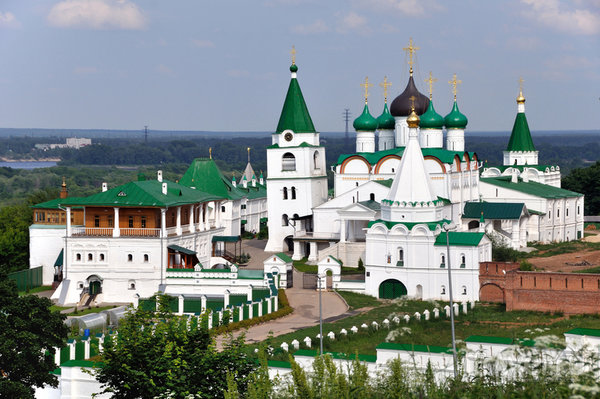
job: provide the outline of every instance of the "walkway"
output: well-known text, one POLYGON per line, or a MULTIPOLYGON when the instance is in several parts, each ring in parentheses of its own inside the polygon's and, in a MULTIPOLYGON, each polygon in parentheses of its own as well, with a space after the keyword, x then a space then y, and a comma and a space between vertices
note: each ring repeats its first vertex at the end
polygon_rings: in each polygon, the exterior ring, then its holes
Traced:
MULTIPOLYGON (((272 331, 273 336, 277 336, 296 331, 300 329, 317 325, 319 321, 319 298, 318 291, 306 289, 298 288, 302 283, 302 274, 294 271, 294 279, 295 287, 285 290, 290 305, 295 311, 290 315, 251 327, 245 333, 246 342, 251 343, 255 343, 265 340, 272 331)), ((334 292, 326 292, 325 290, 322 294, 322 306, 323 320, 338 317, 345 314, 348 310, 346 303, 334 292)), ((237 335, 244 330, 233 333, 237 335)))

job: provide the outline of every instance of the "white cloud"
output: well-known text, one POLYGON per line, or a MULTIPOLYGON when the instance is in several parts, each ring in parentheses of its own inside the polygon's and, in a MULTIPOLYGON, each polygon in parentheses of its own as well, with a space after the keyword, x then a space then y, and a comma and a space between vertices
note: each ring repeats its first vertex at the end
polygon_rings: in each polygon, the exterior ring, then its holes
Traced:
POLYGON ((192 39, 191 41, 193 46, 195 47, 202 48, 210 48, 215 46, 213 42, 209 40, 196 39, 192 39))
POLYGON ((79 66, 81 67, 75 67, 73 71, 76 75, 89 75, 94 74, 98 72, 98 69, 95 67, 83 67, 79 66))
POLYGON ((307 25, 297 25, 291 28, 292 32, 294 33, 306 35, 311 34, 317 34, 324 33, 330 31, 330 29, 324 21, 319 19, 311 24, 307 25))
POLYGON ((3 27, 16 28, 21 26, 19 21, 18 21, 13 13, 9 12, 0 12, 0 27, 3 27))
POLYGON ((339 15, 337 31, 341 33, 347 33, 351 31, 358 31, 362 33, 368 33, 370 30, 367 24, 367 19, 364 17, 354 12, 350 12, 344 15, 339 15))
MULTIPOLYGON (((600 14, 589 9, 583 8, 570 7, 560 0, 520 0, 530 8, 525 12, 526 16, 542 24, 562 32, 578 35, 595 35, 600 33, 600 14)), ((586 2, 580 1, 576 4, 580 7, 585 7, 586 2)), ((595 2, 587 2, 587 5, 596 6, 595 2)))
POLYGON ((144 28, 146 24, 146 20, 140 8, 135 4, 128 0, 63 0, 52 7, 47 17, 48 22, 52 26, 64 28, 112 29, 138 30, 144 28))
POLYGON ((363 6, 372 9, 388 12, 393 11, 409 16, 423 16, 433 12, 438 12, 446 9, 436 0, 358 0, 363 6))

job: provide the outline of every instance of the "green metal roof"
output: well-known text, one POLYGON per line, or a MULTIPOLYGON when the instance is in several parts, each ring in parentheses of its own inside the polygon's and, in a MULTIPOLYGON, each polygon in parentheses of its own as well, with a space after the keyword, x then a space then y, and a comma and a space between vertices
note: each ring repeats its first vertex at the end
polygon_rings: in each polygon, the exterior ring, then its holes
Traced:
POLYGON ((505 188, 521 192, 527 194, 543 198, 550 199, 574 197, 581 197, 583 194, 578 193, 564 189, 532 181, 524 182, 519 178, 517 183, 513 183, 510 176, 501 176, 503 177, 485 178, 481 178, 480 181, 486 183, 505 188))
POLYGON ((262 280, 264 277, 264 271, 262 270, 242 269, 238 269, 238 278, 243 279, 258 279, 262 280))
POLYGON ((331 258, 337 263, 341 266, 343 265, 343 262, 335 257, 331 255, 328 256, 331 258))
POLYGON ((520 219, 524 207, 524 203, 505 203, 483 202, 467 202, 465 205, 462 217, 464 219, 479 219, 483 213, 484 219, 520 219))
POLYGON ((284 361, 268 360, 267 365, 268 363, 268 367, 278 368, 282 368, 291 369, 291 363, 289 362, 284 361))
POLYGON ((218 195, 206 193, 202 191, 189 188, 184 185, 169 181, 148 180, 130 182, 112 189, 86 197, 76 198, 66 198, 59 202, 61 205, 70 206, 111 206, 132 207, 136 206, 165 207, 204 202, 225 198, 218 195), (162 184, 167 182, 167 194, 162 194, 162 184))
POLYGON ((393 179, 388 179, 384 180, 374 180, 375 182, 385 186, 386 187, 390 188, 393 182, 393 179))
POLYGON ((375 131, 378 127, 378 123, 377 119, 372 116, 369 111, 368 104, 365 104, 362 114, 354 120, 353 125, 354 129, 358 131, 375 131))
POLYGON ((376 201, 372 200, 369 200, 365 201, 361 201, 358 203, 374 211, 380 211, 381 207, 380 203, 376 201))
POLYGON ((298 82, 296 78, 292 78, 289 86, 277 127, 276 133, 279 134, 288 129, 298 133, 316 133, 315 129, 303 96, 298 82))
POLYGON ((449 114, 445 116, 444 121, 446 128, 451 128, 463 129, 468 125, 468 120, 466 116, 460 112, 457 103, 456 99, 455 99, 452 110, 449 114))
POLYGON ((173 244, 167 246, 167 248, 179 252, 189 255, 194 255, 197 253, 194 251, 189 249, 173 244))
POLYGON ((386 342, 378 345, 375 349, 395 350, 413 352, 438 353, 443 353, 452 354, 452 348, 438 346, 422 345, 408 344, 390 343, 386 342))
POLYGON ((62 266, 64 262, 63 260, 64 252, 64 248, 63 248, 57 258, 54 264, 55 268, 57 266, 62 266))
POLYGON ((222 198, 236 200, 245 196, 237 187, 234 187, 230 180, 224 176, 216 164, 213 159, 201 158, 196 158, 181 178, 179 183, 188 187, 195 187, 195 189, 216 195, 222 198))
POLYGON ((391 130, 395 129, 395 119, 390 113, 388 108, 387 103, 384 103, 384 108, 382 114, 378 117, 377 118, 379 129, 387 129, 391 130))
MULTIPOLYGON (((31 208, 40 209, 60 209, 59 205, 63 203, 65 199, 59 198, 51 200, 31 206, 31 208)), ((83 197, 71 197, 68 199, 78 199, 83 197)), ((73 209, 79 209, 82 207, 73 207, 73 209)))
MULTIPOLYGON (((374 355, 368 355, 354 354, 350 355, 338 352, 324 352, 324 354, 330 355, 333 359, 350 360, 356 359, 357 355, 360 361, 371 362, 376 362, 378 356, 374 355)), ((300 349, 294 353, 294 356, 302 356, 315 357, 319 354, 317 350, 300 349)))
POLYGON ((507 151, 535 151, 535 149, 525 114, 526 113, 517 113, 517 114, 507 148, 507 151))
MULTIPOLYGON (((401 157, 404 151, 404 147, 397 147, 397 148, 369 153, 362 153, 342 154, 339 156, 335 165, 339 165, 348 158, 358 155, 364 158, 371 165, 378 163, 381 159, 389 155, 396 155, 401 157)), ((462 162, 465 152, 453 151, 440 148, 421 148, 423 157, 430 156, 435 157, 444 163, 449 164, 453 163, 455 156, 458 156, 462 162)), ((470 160, 474 159, 475 152, 467 152, 470 160)))
POLYGON ((430 222, 399 222, 387 221, 380 219, 372 221, 368 222, 368 228, 372 227, 375 223, 383 223, 389 229, 398 224, 404 225, 410 230, 417 225, 427 225, 430 231, 434 231, 437 227, 437 226, 441 226, 445 223, 449 223, 452 221, 445 219, 440 221, 430 222))
POLYGON ((304 142, 303 142, 297 146, 290 146, 280 147, 277 143, 267 146, 267 150, 268 149, 286 148, 284 149, 292 148, 300 148, 315 147, 319 147, 321 146, 314 145, 304 142))
POLYGON ((248 184, 246 189, 242 186, 238 186, 235 188, 247 198, 249 199, 266 198, 267 194, 266 186, 257 183, 255 187, 250 184, 248 184))
POLYGON ((575 328, 566 332, 565 334, 571 334, 576 335, 589 336, 600 337, 600 329, 579 328, 575 328))
POLYGON ((528 168, 532 168, 542 172, 546 172, 546 169, 550 170, 554 167, 555 169, 559 166, 555 165, 500 165, 498 166, 487 166, 484 168, 496 168, 503 172, 507 169, 510 168, 514 168, 520 171, 521 173, 524 169, 528 168))
POLYGON ((237 236, 213 236, 212 238, 212 242, 236 242, 241 241, 241 239, 239 235, 237 236))
MULTIPOLYGON (((448 238, 449 244, 452 246, 477 246, 481 241, 485 233, 466 232, 454 232, 450 231, 448 238)), ((439 246, 446 246, 446 236, 445 232, 441 232, 437 237, 434 245, 439 246)))
POLYGON ((444 117, 443 117, 435 111, 432 100, 430 101, 429 106, 427 110, 420 118, 420 123, 419 125, 421 129, 443 129, 445 121, 444 117))
POLYGON ((292 258, 286 254, 282 252, 276 254, 274 255, 278 257, 282 260, 287 263, 289 262, 293 262, 292 258))

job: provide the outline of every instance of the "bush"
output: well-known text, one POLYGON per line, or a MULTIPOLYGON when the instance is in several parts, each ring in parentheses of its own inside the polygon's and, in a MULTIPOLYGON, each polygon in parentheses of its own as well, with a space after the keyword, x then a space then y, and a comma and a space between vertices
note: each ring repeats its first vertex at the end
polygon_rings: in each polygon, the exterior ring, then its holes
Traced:
POLYGON ((358 271, 363 272, 365 271, 364 264, 362 258, 359 258, 358 263, 358 271))
POLYGON ((534 269, 533 265, 529 262, 525 260, 524 260, 522 261, 521 261, 519 269, 521 271, 533 271, 534 269))

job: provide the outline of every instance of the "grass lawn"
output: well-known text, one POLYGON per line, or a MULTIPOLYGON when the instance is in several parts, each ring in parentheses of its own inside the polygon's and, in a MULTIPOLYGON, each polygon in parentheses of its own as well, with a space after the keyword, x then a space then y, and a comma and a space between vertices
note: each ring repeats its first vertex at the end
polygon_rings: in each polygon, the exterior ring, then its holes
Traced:
POLYGON ((53 290, 51 286, 39 286, 41 287, 36 287, 31 289, 28 291, 19 291, 18 295, 21 296, 25 295, 38 293, 41 292, 53 290))
MULTIPOLYGON (((406 300, 395 300, 393 301, 384 301, 377 307, 367 312, 331 323, 323 324, 324 335, 331 331, 335 332, 337 340, 324 339, 324 349, 328 351, 374 355, 376 346, 385 341, 400 343, 445 346, 450 346, 451 340, 450 322, 441 310, 439 320, 433 319, 433 307, 443 309, 444 303, 406 300), (382 327, 377 331, 370 328, 366 331, 359 327, 364 323, 370 326, 374 320, 381 324, 386 317, 391 323, 390 330, 382 327), (413 315, 417 311, 421 313, 426 309, 432 312, 430 321, 416 321, 413 315), (403 321, 397 326, 391 321, 396 314, 401 318, 405 314, 411 315, 411 320, 408 324, 403 321), (342 328, 348 329, 348 337, 343 337, 339 333, 342 328), (350 333, 352 325, 360 329, 357 334, 350 333)), ((524 311, 506 312, 503 304, 478 304, 466 315, 460 314, 455 321, 457 340, 463 340, 472 335, 482 335, 515 338, 533 338, 537 336, 553 334, 562 337, 563 333, 576 327, 589 328, 600 328, 600 315, 579 315, 568 318, 558 314, 524 311)), ((295 339, 303 343, 304 338, 309 335, 315 345, 319 344, 316 337, 319 332, 319 325, 270 339, 269 344, 278 349, 283 341, 289 343, 295 339)), ((280 360, 285 360, 285 354, 279 354, 280 360)))
POLYGON ((527 254, 523 254, 523 257, 527 258, 548 257, 567 253, 580 252, 588 250, 600 250, 600 243, 587 242, 577 240, 579 241, 572 241, 548 244, 528 243, 528 245, 537 249, 538 250, 527 254))
POLYGON ((72 312, 67 315, 71 316, 80 316, 92 313, 98 313, 102 311, 112 309, 116 307, 115 305, 111 305, 113 306, 97 307, 93 307, 89 309, 80 310, 76 313, 72 312))
MULTIPOLYGON (((303 258, 302 260, 298 261, 293 261, 293 266, 300 272, 312 274, 318 274, 318 265, 311 265, 307 264, 307 258, 303 258)), ((342 266, 342 274, 360 274, 361 272, 356 268, 350 267, 346 267, 342 266)))
POLYGON ((71 307, 63 307, 56 305, 52 305, 50 308, 51 311, 59 311, 59 312, 63 310, 73 308, 71 307))
POLYGON ((378 306, 382 304, 382 302, 376 298, 368 295, 353 292, 345 291, 336 291, 346 302, 351 310, 366 307, 374 307, 378 306))
POLYGON ((600 273, 600 267, 592 267, 587 269, 576 271, 573 273, 600 273))

